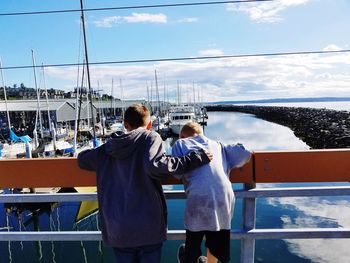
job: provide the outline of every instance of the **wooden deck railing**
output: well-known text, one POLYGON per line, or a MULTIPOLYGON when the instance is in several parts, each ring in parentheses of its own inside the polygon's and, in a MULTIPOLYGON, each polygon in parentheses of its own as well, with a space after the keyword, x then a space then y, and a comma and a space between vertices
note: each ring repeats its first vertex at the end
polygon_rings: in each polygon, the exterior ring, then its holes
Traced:
MULTIPOLYGON (((255 152, 251 161, 242 168, 233 170, 230 177, 233 183, 244 183, 248 184, 257 183, 275 183, 298 182, 335 182, 350 181, 350 149, 338 149, 336 150, 321 150, 295 151, 255 152)), ((95 173, 80 169, 77 164, 76 158, 46 158, 44 159, 28 159, 0 160, 0 188, 42 187, 63 187, 96 186, 95 173)), ((179 184, 180 182, 170 176, 163 181, 163 184, 179 184)))

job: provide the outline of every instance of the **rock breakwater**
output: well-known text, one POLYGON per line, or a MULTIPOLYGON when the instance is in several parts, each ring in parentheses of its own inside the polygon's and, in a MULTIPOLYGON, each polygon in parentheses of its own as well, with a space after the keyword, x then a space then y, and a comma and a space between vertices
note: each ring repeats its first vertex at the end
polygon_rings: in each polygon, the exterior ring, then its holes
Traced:
POLYGON ((252 114, 259 118, 285 126, 289 127, 293 131, 296 136, 302 140, 313 149, 350 148, 350 113, 346 111, 340 111, 325 109, 304 108, 286 107, 262 106, 252 106, 244 105, 240 106, 236 105, 211 105, 206 107, 207 111, 228 111, 252 114))

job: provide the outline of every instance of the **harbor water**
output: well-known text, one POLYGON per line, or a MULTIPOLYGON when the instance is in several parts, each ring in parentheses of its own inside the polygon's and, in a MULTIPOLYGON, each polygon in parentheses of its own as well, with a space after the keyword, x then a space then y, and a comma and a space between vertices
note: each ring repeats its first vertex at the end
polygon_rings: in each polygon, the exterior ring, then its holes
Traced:
MULTIPOLYGON (((258 199, 256 228, 336 227, 350 227, 350 198, 346 197, 318 198, 272 198, 258 199)), ((226 144, 240 142, 252 151, 275 150, 305 150, 309 148, 306 144, 297 138, 289 128, 262 120, 248 114, 225 112, 209 112, 208 124, 205 128, 205 135, 226 144)), ((80 262, 115 262, 110 248, 106 248, 99 242, 0 242, 0 262, 32 263, 37 262, 75 263, 80 262)), ((348 262, 350 241, 345 239, 339 240, 323 240, 257 240, 256 245, 256 255, 255 262, 275 263, 298 263, 309 262, 342 263, 348 262)), ((62 203, 52 207, 46 207, 34 213, 30 211, 25 211, 19 214, 13 213, 6 217, 5 207, 0 215, 0 231, 22 231, 38 229, 43 231, 74 230, 98 230, 98 217, 92 216, 77 225, 74 224, 74 219, 80 203, 62 203)), ((168 200, 169 218, 169 230, 183 229, 183 218, 184 200, 168 200)), ((173 263, 177 262, 176 256, 177 248, 183 241, 166 241, 163 250, 162 263, 173 263)), ((242 202, 237 198, 233 222, 233 228, 241 227, 242 202)), ((232 240, 231 245, 232 262, 239 262, 240 241, 232 240)), ((166 190, 181 189, 181 186, 167 186, 166 190)), ((168 139, 165 143, 169 148, 175 139, 168 139)), ((262 184, 256 187, 271 187, 276 185, 262 184)), ((238 184, 233 187, 238 190, 242 186, 238 184)), ((332 185, 341 185, 341 183, 332 183, 332 185)), ((339 110, 347 110, 343 108, 339 110)))

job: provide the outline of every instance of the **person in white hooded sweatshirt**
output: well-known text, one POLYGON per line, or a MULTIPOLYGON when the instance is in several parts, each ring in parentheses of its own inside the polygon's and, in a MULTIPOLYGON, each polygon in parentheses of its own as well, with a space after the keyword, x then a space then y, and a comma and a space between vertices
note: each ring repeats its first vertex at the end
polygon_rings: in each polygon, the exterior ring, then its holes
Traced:
POLYGON ((209 163, 196 169, 180 175, 173 175, 177 178, 182 180, 184 185, 187 199, 186 200, 184 223, 186 231, 186 243, 179 248, 179 262, 191 263, 202 262, 199 259, 203 258, 201 250, 201 243, 204 236, 207 238, 205 244, 208 249, 208 262, 217 262, 217 258, 221 262, 230 262, 230 232, 234 206, 234 195, 231 183, 229 179, 230 170, 242 166, 250 160, 252 153, 240 144, 226 145, 212 140, 204 136, 202 128, 198 123, 190 122, 182 127, 179 138, 172 148, 172 153, 173 157, 185 155, 192 151, 202 149, 210 151, 213 156, 213 160, 209 163))

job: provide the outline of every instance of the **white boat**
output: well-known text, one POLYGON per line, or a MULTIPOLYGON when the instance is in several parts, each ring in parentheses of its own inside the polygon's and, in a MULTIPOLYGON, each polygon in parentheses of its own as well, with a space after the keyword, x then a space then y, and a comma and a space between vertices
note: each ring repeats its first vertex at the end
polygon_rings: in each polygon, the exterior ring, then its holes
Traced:
MULTIPOLYGON (((1 152, 2 152, 0 158, 5 159, 15 159, 17 158, 17 154, 25 153, 26 151, 26 144, 23 142, 17 142, 15 143, 10 144, 6 143, 2 144, 0 147, 2 147, 1 152)), ((32 148, 32 143, 30 143, 30 144, 32 148)))
POLYGON ((70 143, 66 141, 62 140, 59 140, 55 142, 56 143, 50 142, 50 143, 45 145, 44 154, 44 156, 49 157, 53 157, 59 155, 64 156, 68 156, 72 154, 73 152, 73 145, 70 143))
POLYGON ((112 123, 109 127, 108 131, 111 133, 120 132, 124 132, 125 130, 125 128, 122 122, 116 122, 112 123))
POLYGON ((182 105, 180 106, 174 106, 170 108, 169 115, 169 127, 171 130, 173 134, 179 135, 182 128, 187 122, 195 122, 197 121, 195 111, 195 106, 182 105))
POLYGON ((104 133, 106 137, 112 136, 110 135, 114 133, 120 134, 125 132, 126 131, 124 126, 122 122, 117 120, 109 121, 107 128, 105 128, 105 132, 104 133))

